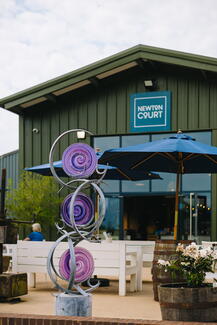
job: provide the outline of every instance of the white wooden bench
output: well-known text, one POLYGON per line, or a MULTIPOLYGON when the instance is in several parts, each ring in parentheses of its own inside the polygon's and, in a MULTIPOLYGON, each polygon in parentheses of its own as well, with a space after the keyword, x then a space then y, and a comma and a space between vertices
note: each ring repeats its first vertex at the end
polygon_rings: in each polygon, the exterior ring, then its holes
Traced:
MULTIPOLYGON (((126 277, 130 275, 130 291, 136 291, 137 289, 138 259, 136 251, 132 252, 127 252, 126 248, 127 244, 123 241, 108 243, 104 242, 100 243, 90 243, 86 241, 82 241, 79 245, 90 250, 93 256, 95 264, 95 268, 94 275, 100 276, 117 276, 119 280, 119 295, 123 296, 126 295, 126 277)), ((12 260, 12 272, 25 272, 29 274, 29 286, 36 286, 36 273, 43 273, 47 274, 47 256, 54 242, 45 241, 43 242, 18 241, 15 249, 13 249, 12 260)), ((55 251, 54 259, 54 263, 58 271, 59 258, 66 249, 68 249, 68 244, 62 241, 55 251)))
POLYGON ((3 244, 3 256, 11 256, 12 258, 13 254, 13 251, 16 250, 17 245, 15 244, 3 244))
POLYGON ((143 273, 145 272, 145 268, 150 268, 152 267, 153 257, 154 255, 155 241, 125 241, 127 249, 127 252, 137 252, 137 263, 138 267, 137 280, 137 287, 138 291, 142 291, 142 287, 143 273))
POLYGON ((3 244, 3 256, 5 256, 10 259, 9 262, 9 266, 7 272, 11 271, 12 269, 12 259, 14 251, 16 251, 16 249, 17 245, 15 244, 3 244))
MULTIPOLYGON (((113 244, 117 244, 124 243, 126 248, 126 258, 131 264, 130 260, 133 256, 128 253, 136 253, 137 257, 137 290, 140 291, 142 290, 142 280, 144 276, 143 274, 146 270, 147 273, 147 266, 149 269, 152 265, 155 241, 123 241, 115 240, 111 243, 104 241, 103 240, 100 247, 102 248, 104 244, 111 245, 108 246, 110 251, 113 251, 114 247, 113 244)), ((23 271, 20 269, 25 269, 23 272, 28 272, 29 282, 30 285, 33 286, 35 285, 35 272, 41 272, 46 274, 47 270, 46 269, 46 261, 47 255, 51 246, 54 242, 43 242, 43 248, 47 247, 44 254, 44 259, 42 263, 43 267, 40 266, 40 270, 43 268, 43 271, 38 271, 33 272, 31 271, 27 271, 27 267, 19 265, 20 272, 23 271)), ((14 250, 16 253, 13 258, 15 264, 13 270, 14 272, 18 272, 17 269, 17 256, 16 258, 17 250, 17 245, 3 245, 6 246, 5 251, 9 252, 10 256, 14 250)), ((67 243, 61 243, 57 251, 61 255, 64 250, 68 248, 67 243)), ((98 267, 95 272, 96 276, 101 276, 105 275, 110 276, 110 274, 102 274, 103 268, 98 267)), ((89 245, 96 245, 95 243, 91 244, 87 241, 83 241, 81 245, 91 250, 91 248, 89 245)), ((29 241, 27 245, 24 241, 19 241, 22 246, 26 244, 29 249, 29 241)), ((119 274, 116 272, 115 276, 119 278, 119 274)), ((127 272, 131 272, 128 266, 127 272)), ((98 246, 93 246, 96 248, 98 246)), ((132 286, 133 279, 131 283, 132 286)), ((55 262, 58 264, 58 261, 55 262)), ((96 262, 99 263, 99 261, 96 262)), ((106 271, 109 272, 109 270, 106 271)))
POLYGON ((127 246, 125 242, 118 242, 114 241, 111 243, 104 242, 98 243, 90 243, 86 241, 83 241, 78 245, 89 250, 92 254, 94 259, 95 265, 95 269, 94 274, 98 276, 113 276, 118 277, 119 281, 119 295, 122 296, 126 295, 126 277, 130 275, 130 292, 137 291, 137 279, 139 270, 138 267, 138 263, 137 252, 127 252, 127 246))
MULTIPOLYGON (((209 282, 214 282, 214 284, 217 280, 217 265, 215 264, 214 263, 213 269, 214 273, 210 272, 207 272, 206 275, 205 280, 207 280, 209 282)), ((216 252, 217 249, 217 242, 206 241, 202 241, 201 246, 204 248, 212 247, 216 252)))

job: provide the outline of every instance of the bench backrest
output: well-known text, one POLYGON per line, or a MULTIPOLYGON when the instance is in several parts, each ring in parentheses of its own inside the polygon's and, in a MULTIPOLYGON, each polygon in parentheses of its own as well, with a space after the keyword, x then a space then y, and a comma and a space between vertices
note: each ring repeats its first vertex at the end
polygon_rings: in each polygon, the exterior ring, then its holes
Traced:
POLYGON ((16 250, 17 246, 16 244, 3 244, 3 255, 6 256, 11 256, 12 258, 14 250, 16 250))
POLYGON ((204 248, 211 247, 209 246, 214 247, 216 248, 217 246, 217 242, 215 241, 216 242, 206 241, 202 241, 201 244, 204 248))
MULTIPOLYGON (((112 266, 114 268, 119 268, 120 259, 122 259, 122 264, 126 257, 126 252, 138 252, 138 250, 142 249, 142 255, 143 266, 150 266, 153 260, 153 256, 155 241, 121 241, 117 240, 110 243, 103 241, 100 243, 90 243, 86 241, 79 242, 79 245, 90 250, 94 258, 96 268, 100 268, 112 266)), ((33 272, 33 268, 37 272, 46 272, 46 263, 49 252, 54 242, 46 241, 40 242, 18 241, 17 245, 4 245, 4 254, 9 255, 13 257, 13 272, 23 271, 24 267, 26 272, 33 272)), ((58 266, 59 258, 66 249, 68 249, 68 244, 65 242, 61 242, 58 246, 55 252, 54 261, 55 266, 58 266)))
MULTIPOLYGON (((46 272, 47 268, 47 258, 51 248, 55 242, 46 241, 40 242, 18 241, 16 250, 13 257, 13 272, 23 272, 21 271, 29 272, 46 272)), ((84 247, 90 251, 93 256, 95 265, 95 271, 101 269, 101 274, 113 275, 114 273, 118 274, 118 272, 114 272, 114 268, 118 270, 121 266, 125 266, 126 262, 126 243, 90 243, 86 241, 81 241, 78 246, 84 247)), ((54 254, 54 264, 58 270, 59 258, 66 249, 68 249, 68 242, 61 242, 57 247, 54 254)))
POLYGON ((151 263, 153 260, 154 251, 155 245, 155 241, 125 241, 127 249, 127 252, 132 252, 139 249, 142 249, 142 259, 144 266, 146 262, 151 264, 151 263))

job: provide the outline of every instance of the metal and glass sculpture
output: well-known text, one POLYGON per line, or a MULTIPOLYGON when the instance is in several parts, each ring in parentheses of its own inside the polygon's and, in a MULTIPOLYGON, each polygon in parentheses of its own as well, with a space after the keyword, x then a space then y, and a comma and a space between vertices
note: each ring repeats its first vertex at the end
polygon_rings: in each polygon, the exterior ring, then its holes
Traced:
POLYGON ((66 148, 62 155, 63 169, 70 179, 67 183, 57 175, 53 165, 53 158, 56 146, 63 137, 71 133, 84 130, 86 134, 92 135, 88 130, 74 129, 62 133, 54 142, 50 150, 49 161, 52 174, 62 187, 60 190, 67 188, 73 192, 68 194, 63 201, 61 207, 61 216, 62 226, 56 225, 57 230, 61 233, 61 237, 55 242, 50 251, 47 262, 47 268, 49 276, 56 287, 61 291, 70 294, 79 294, 86 295, 99 286, 99 282, 91 286, 90 279, 94 271, 94 261, 92 255, 87 249, 77 246, 81 240, 85 240, 92 242, 99 242, 95 235, 103 220, 105 213, 105 200, 104 195, 99 185, 107 171, 99 172, 97 169, 97 157, 93 148, 86 144, 82 143, 75 143, 66 148), (55 251, 58 251, 58 247, 61 242, 67 240, 68 244, 68 248, 59 258, 59 264, 56 263, 56 258, 55 251), (98 198, 100 203, 95 206, 93 201, 90 196, 83 192, 87 189, 98 198), (101 175, 96 179, 88 179, 94 173, 101 175), (84 289, 81 284, 85 281, 89 285, 88 289, 84 289), (66 287, 61 283, 60 279, 67 283, 66 287))

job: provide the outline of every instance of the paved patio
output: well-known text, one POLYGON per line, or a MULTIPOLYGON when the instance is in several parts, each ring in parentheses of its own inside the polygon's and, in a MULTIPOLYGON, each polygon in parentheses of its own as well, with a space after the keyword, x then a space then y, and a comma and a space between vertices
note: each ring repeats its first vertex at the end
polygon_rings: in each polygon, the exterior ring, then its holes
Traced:
MULTIPOLYGON (((127 292, 127 296, 122 297, 118 296, 118 281, 112 280, 109 287, 103 287, 99 288, 93 292, 93 307, 92 316, 97 317, 104 317, 136 319, 157 320, 161 320, 161 316, 159 303, 153 300, 152 282, 143 282, 143 292, 131 293, 127 292)), ((45 276, 37 274, 38 279, 37 280, 37 288, 33 289, 29 289, 29 294, 21 297, 21 302, 0 303, 0 313, 36 314, 41 315, 55 315, 55 296, 56 290, 52 288, 51 282, 46 280, 45 276)))

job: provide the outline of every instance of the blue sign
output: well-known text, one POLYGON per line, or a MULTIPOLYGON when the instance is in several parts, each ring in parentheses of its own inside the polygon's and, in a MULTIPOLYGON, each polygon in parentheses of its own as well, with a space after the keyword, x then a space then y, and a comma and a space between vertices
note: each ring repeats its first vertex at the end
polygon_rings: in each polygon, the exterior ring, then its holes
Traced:
POLYGON ((163 131, 171 129, 170 113, 171 109, 170 104, 171 92, 167 91, 160 92, 148 92, 135 94, 131 95, 130 100, 130 132, 144 132, 163 131))

